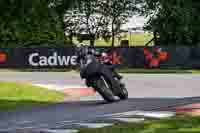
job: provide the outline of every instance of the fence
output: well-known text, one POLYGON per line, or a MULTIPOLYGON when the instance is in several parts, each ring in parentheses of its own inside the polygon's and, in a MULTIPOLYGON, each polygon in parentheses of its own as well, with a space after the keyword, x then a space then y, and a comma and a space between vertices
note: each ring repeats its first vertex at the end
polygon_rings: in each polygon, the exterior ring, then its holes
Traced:
MULTIPOLYGON (((129 48, 125 47, 120 47, 118 48, 112 49, 112 60, 114 64, 121 64, 122 67, 131 68, 190 68, 188 69, 195 68, 200 68, 200 48, 195 47, 191 48, 187 47, 176 47, 178 48, 172 47, 133 47, 129 48)), ((57 68, 69 68, 77 66, 76 60, 75 49, 72 47, 64 47, 62 48, 22 48, 4 49, 0 49, 0 68, 57 68)), ((106 48, 100 47, 106 49, 106 48)))

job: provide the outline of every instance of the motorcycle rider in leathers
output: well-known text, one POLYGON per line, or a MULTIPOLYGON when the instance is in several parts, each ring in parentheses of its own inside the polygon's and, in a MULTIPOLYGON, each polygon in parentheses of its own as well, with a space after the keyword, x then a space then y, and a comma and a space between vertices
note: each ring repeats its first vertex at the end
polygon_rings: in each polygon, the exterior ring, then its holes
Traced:
POLYGON ((95 49, 95 47, 91 46, 86 45, 88 44, 80 44, 79 48, 80 47, 83 46, 85 47, 84 51, 78 51, 80 52, 84 52, 84 54, 91 54, 100 59, 101 63, 105 64, 106 65, 110 68, 114 75, 114 76, 120 80, 122 79, 122 76, 117 73, 116 70, 116 66, 112 64, 112 57, 108 54, 110 51, 111 50, 100 52, 95 49))

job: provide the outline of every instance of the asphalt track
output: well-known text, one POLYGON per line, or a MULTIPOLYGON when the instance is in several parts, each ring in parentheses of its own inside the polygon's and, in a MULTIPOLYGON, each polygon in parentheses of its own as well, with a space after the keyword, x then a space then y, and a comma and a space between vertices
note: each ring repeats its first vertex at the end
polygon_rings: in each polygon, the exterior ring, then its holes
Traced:
MULTIPOLYGON (((91 122, 104 120, 108 119, 106 115, 131 111, 168 111, 171 107, 175 107, 181 105, 185 105, 193 103, 200 103, 200 86, 199 88, 200 80, 200 75, 184 74, 179 75, 173 74, 154 75, 132 74, 125 74, 124 77, 124 82, 126 83, 129 93, 129 99, 125 101, 121 101, 111 104, 106 104, 101 98, 97 93, 97 95, 80 99, 80 101, 68 101, 44 107, 39 107, 32 109, 20 110, 8 112, 0 112, 0 131, 8 131, 13 132, 19 129, 24 129, 28 128, 35 129, 60 129, 75 128, 77 127, 76 123, 84 122, 91 122)), ((0 80, 3 81, 15 81, 22 82, 43 83, 63 85, 85 85, 80 79, 78 74, 74 73, 41 73, 37 72, 33 73, 10 73, 1 73, 0 80)))

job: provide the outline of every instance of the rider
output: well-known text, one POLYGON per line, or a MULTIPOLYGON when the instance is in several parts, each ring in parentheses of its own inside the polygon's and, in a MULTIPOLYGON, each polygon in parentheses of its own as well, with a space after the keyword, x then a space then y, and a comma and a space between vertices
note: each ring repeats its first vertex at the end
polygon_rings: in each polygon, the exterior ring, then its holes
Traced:
POLYGON ((103 64, 108 65, 113 72, 116 77, 121 80, 122 78, 123 77, 116 72, 117 65, 114 65, 112 62, 112 53, 111 49, 109 49, 107 50, 102 52, 101 55, 101 59, 102 63, 105 63, 103 64))
POLYGON ((112 64, 112 55, 109 55, 110 52, 112 52, 108 49, 107 51, 103 51, 101 52, 96 49, 95 48, 94 46, 90 46, 86 44, 82 44, 84 43, 80 44, 80 46, 84 46, 85 47, 84 51, 80 51, 83 52, 86 54, 91 54, 95 56, 96 57, 100 58, 101 62, 106 65, 109 66, 109 67, 112 71, 115 77, 119 79, 120 81, 122 78, 122 76, 117 73, 115 69, 116 67, 116 66, 112 64))

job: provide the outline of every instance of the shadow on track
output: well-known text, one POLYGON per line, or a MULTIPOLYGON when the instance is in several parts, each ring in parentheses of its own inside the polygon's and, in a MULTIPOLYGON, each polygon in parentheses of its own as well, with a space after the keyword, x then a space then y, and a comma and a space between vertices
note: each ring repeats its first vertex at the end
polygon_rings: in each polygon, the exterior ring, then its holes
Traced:
MULTIPOLYGON (((127 100, 123 101, 119 101, 111 104, 106 104, 103 100, 95 101, 84 101, 68 102, 58 103, 50 105, 44 106, 38 106, 33 108, 25 109, 19 109, 15 111, 9 111, 11 112, 3 111, 5 112, 0 112, 0 123, 4 123, 7 122, 9 126, 9 122, 16 121, 18 122, 23 121, 34 121, 33 125, 41 124, 45 124, 57 122, 61 122, 61 123, 73 121, 78 121, 95 120, 97 117, 111 114, 127 112, 132 111, 168 111, 172 108, 177 106, 190 104, 195 103, 200 103, 200 97, 192 97, 190 98, 131 98, 127 100)), ((0 127, 6 128, 8 127, 0 124, 0 127)), ((20 102, 24 103, 24 100, 20 102)), ((15 126, 15 123, 12 125, 15 126)))
POLYGON ((50 108, 67 108, 71 110, 76 109, 82 110, 90 108, 98 110, 107 111, 115 111, 119 112, 123 110, 124 111, 143 110, 143 111, 162 110, 168 109, 172 107, 176 107, 177 106, 190 104, 195 103, 200 103, 200 97, 190 97, 186 98, 131 98, 127 100, 114 102, 115 103, 106 103, 106 102, 102 100, 96 101, 80 101, 68 102, 60 103, 50 106, 50 108))
POLYGON ((107 103, 107 102, 103 100, 93 101, 73 101, 57 103, 40 102, 34 101, 28 100, 30 101, 24 100, 15 101, 9 100, 0 100, 0 108, 1 112, 6 111, 9 109, 11 110, 16 108, 18 109, 15 109, 19 111, 22 110, 30 110, 47 109, 58 108, 62 109, 67 108, 71 110, 71 109, 82 108, 98 108, 103 107, 111 109, 119 108, 124 109, 144 110, 160 109, 166 108, 169 107, 182 105, 194 103, 200 103, 200 97, 189 97, 187 98, 131 98, 127 100, 121 101, 119 100, 113 103, 107 103), (18 108, 16 107, 18 106, 21 108, 18 108))
MULTIPOLYGON (((119 101, 114 103, 109 104, 102 100, 96 101, 83 101, 65 102, 53 104, 49 103, 38 103, 34 101, 16 101, 18 102, 10 101, 5 101, 0 100, 0 104, 3 103, 21 105, 25 104, 23 103, 30 104, 40 105, 29 108, 19 108, 18 110, 10 111, 10 113, 16 114, 20 114, 24 115, 25 114, 29 115, 30 113, 33 114, 37 115, 38 113, 36 112, 39 112, 46 115, 51 116, 56 114, 58 116, 71 116, 69 117, 81 115, 85 113, 92 115, 95 114, 119 113, 122 112, 134 111, 138 110, 143 111, 164 111, 168 110, 173 107, 195 103, 200 103, 200 97, 193 97, 189 98, 131 98, 127 100, 123 101, 119 101)), ((0 111, 0 116, 3 116, 4 114, 9 115, 9 111, 0 111)))

